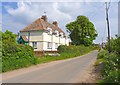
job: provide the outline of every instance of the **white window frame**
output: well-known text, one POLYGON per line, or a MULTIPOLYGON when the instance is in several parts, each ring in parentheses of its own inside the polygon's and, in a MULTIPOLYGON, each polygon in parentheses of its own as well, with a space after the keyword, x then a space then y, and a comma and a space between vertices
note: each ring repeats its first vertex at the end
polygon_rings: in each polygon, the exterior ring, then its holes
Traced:
POLYGON ((52 49, 52 42, 47 42, 47 47, 48 49, 52 49))
POLYGON ((47 27, 48 35, 52 35, 52 29, 49 27, 47 27))
POLYGON ((53 31, 57 34, 54 35, 59 36, 59 34, 58 30, 53 31))
POLYGON ((55 43, 55 49, 59 48, 58 47, 58 43, 55 43))
POLYGON ((32 45, 34 49, 37 49, 37 42, 32 42, 32 45))

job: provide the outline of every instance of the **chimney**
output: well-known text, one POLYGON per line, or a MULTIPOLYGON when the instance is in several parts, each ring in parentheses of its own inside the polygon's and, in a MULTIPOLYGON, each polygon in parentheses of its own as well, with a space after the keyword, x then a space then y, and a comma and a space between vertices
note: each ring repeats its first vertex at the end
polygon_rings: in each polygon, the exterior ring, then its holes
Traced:
POLYGON ((53 21, 53 24, 58 27, 58 22, 57 21, 53 21))
POLYGON ((45 15, 44 15, 40 18, 47 22, 48 20, 47 16, 45 15))

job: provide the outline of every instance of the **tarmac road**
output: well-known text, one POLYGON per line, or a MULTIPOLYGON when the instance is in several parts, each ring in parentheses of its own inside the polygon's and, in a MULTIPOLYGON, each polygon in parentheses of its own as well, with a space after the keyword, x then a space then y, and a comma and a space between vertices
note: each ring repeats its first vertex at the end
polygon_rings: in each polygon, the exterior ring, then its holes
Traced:
POLYGON ((85 55, 74 58, 63 60, 55 61, 44 64, 42 64, 34 66, 27 68, 25 68, 17 70, 11 72, 3 73, 2 77, 3 79, 3 83, 73 83, 80 82, 80 81, 85 79, 85 75, 87 78, 87 71, 91 69, 91 65, 92 67, 93 65, 96 60, 96 59, 98 52, 96 49, 95 51, 93 51, 85 55))

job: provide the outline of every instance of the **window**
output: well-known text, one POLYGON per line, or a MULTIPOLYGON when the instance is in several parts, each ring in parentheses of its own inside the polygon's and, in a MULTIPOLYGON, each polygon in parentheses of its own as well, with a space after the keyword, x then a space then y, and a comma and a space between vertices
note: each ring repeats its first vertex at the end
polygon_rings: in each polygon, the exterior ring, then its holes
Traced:
POLYGON ((50 49, 52 49, 52 43, 50 42, 48 42, 47 48, 50 49))
POLYGON ((56 30, 54 31, 56 36, 60 35, 58 34, 60 33, 56 30))
POLYGON ((55 43, 55 49, 59 48, 58 47, 58 43, 55 43))
POLYGON ((34 49, 37 49, 37 42, 32 42, 32 45, 34 49))
POLYGON ((61 37, 63 37, 63 33, 62 32, 58 35, 61 37))
POLYGON ((52 33, 52 29, 49 27, 47 27, 48 33, 50 36, 52 33))

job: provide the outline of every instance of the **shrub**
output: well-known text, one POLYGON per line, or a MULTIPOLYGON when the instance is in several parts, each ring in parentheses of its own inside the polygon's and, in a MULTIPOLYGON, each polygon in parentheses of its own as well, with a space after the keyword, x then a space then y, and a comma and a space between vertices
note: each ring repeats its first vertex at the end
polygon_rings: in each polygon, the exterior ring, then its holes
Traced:
POLYGON ((64 56, 64 55, 69 56, 67 55, 72 56, 79 56, 87 53, 93 50, 95 50, 95 48, 93 47, 87 47, 83 45, 77 46, 72 45, 68 46, 64 45, 60 45, 58 48, 59 53, 64 56))
POLYGON ((108 76, 105 76, 104 79, 99 81, 99 83, 102 83, 102 85, 106 85, 106 83, 111 83, 115 84, 116 82, 116 85, 119 85, 120 83, 119 78, 120 80, 120 76, 118 75, 120 75, 120 71, 116 70, 112 70, 111 72, 110 70, 108 76))
POLYGON ((20 68, 27 67, 33 64, 37 64, 38 61, 36 57, 34 57, 34 52, 32 47, 30 46, 20 44, 22 45, 19 45, 16 43, 14 37, 15 39, 15 34, 12 34, 12 32, 6 31, 7 32, 3 33, 2 40, 3 38, 2 51, 2 72, 4 72, 20 68))
POLYGON ((107 51, 103 50, 105 51, 101 51, 98 55, 98 59, 97 57, 98 60, 101 59, 105 62, 103 62, 104 65, 102 69, 102 73, 101 71, 103 78, 104 79, 99 82, 102 83, 119 83, 120 85, 120 80, 119 82, 120 76, 120 64, 119 66, 120 62, 119 64, 120 60, 120 45, 119 47, 120 43, 120 36, 119 38, 118 38, 113 39, 112 37, 111 42, 111 53, 107 53, 107 51))
POLYGON ((108 55, 108 51, 104 50, 103 50, 99 52, 97 59, 99 59, 103 58, 108 55))
POLYGON ((9 44, 9 46, 6 46, 8 44, 5 45, 4 44, 3 49, 4 53, 3 51, 2 62, 2 71, 5 72, 7 71, 16 69, 25 67, 29 66, 33 64, 37 64, 37 58, 34 57, 33 48, 29 46, 23 45, 14 45, 14 48, 9 51, 6 49, 11 49, 9 48, 13 47, 13 44, 9 44), (4 46, 6 47, 5 49, 4 46))

